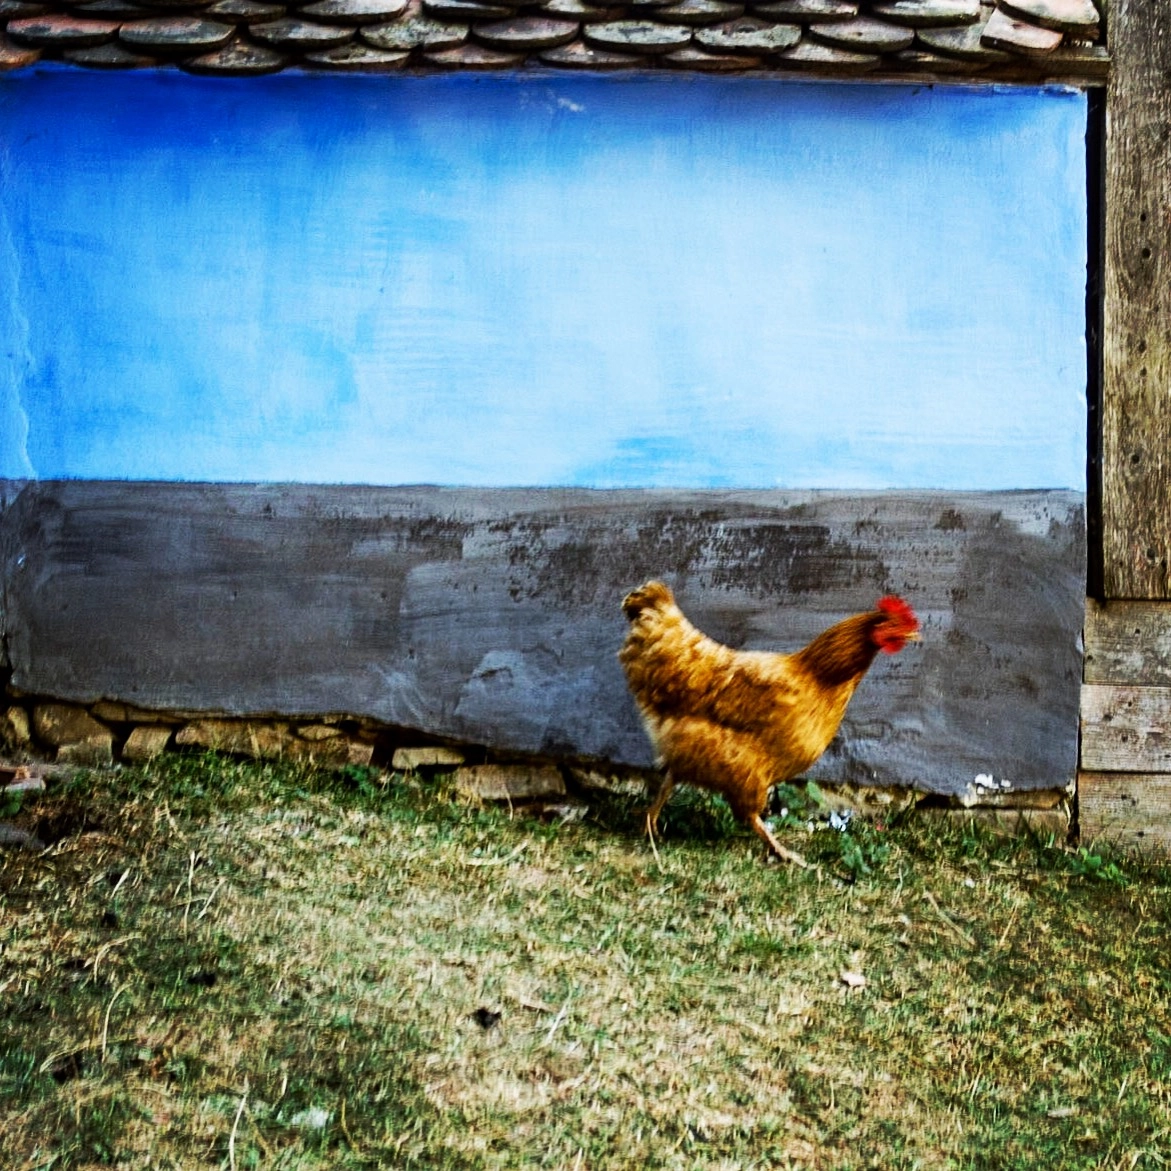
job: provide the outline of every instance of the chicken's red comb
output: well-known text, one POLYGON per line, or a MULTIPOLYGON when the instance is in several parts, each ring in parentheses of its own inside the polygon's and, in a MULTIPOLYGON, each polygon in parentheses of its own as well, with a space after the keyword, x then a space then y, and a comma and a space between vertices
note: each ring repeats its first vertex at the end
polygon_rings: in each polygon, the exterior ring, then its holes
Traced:
POLYGON ((889 595, 880 599, 875 606, 877 610, 901 620, 909 625, 918 627, 918 620, 911 607, 906 601, 896 595, 889 595))

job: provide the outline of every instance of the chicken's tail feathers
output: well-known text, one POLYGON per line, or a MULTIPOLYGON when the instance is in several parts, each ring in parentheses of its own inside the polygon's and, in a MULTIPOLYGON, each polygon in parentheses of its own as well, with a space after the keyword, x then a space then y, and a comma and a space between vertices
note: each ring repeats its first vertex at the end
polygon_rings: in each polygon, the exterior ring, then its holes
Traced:
POLYGON ((622 610, 628 620, 633 621, 646 609, 657 609, 665 605, 674 604, 674 597, 669 587, 663 581, 651 580, 627 594, 622 603, 622 610))

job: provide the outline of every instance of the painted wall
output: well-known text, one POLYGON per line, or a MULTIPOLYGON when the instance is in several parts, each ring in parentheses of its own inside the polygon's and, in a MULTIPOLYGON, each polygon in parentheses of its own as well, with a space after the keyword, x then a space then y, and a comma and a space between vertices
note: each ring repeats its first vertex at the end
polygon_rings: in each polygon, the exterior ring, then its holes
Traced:
POLYGON ((163 72, 113 75, 48 68, 0 81, 0 477, 492 485, 1010 489, 1085 487, 1085 95, 1078 92, 795 84, 764 79, 457 76, 392 78, 288 76, 233 82, 163 72))
POLYGON ((72 481, 28 483, 0 513, 0 556, 13 684, 23 692, 89 702, 105 696, 159 709, 284 714, 351 713, 503 750, 651 763, 651 750, 615 657, 628 625, 619 606, 629 587, 653 575, 670 577, 682 606, 699 627, 727 644, 793 650, 837 619, 894 589, 911 599, 923 624, 924 639, 895 656, 880 655, 852 701, 839 737, 812 774, 837 781, 912 785, 938 793, 975 795, 974 778, 991 776, 1017 790, 1065 786, 1076 770, 1085 544, 1080 492, 934 493, 510 490, 285 485, 157 484, 72 481))
POLYGON ((924 643, 874 668, 817 776, 966 793, 979 773, 1029 788, 1067 784, 1076 763, 1084 573, 1085 371, 1085 95, 1064 91, 874 87, 678 77, 478 76, 200 80, 171 71, 110 75, 49 67, 0 79, 0 651, 13 685, 29 695, 232 712, 348 713, 503 749, 648 762, 650 749, 616 663, 623 592, 650 575, 669 577, 701 627, 735 645, 788 650, 887 591, 906 594, 924 619, 924 643))

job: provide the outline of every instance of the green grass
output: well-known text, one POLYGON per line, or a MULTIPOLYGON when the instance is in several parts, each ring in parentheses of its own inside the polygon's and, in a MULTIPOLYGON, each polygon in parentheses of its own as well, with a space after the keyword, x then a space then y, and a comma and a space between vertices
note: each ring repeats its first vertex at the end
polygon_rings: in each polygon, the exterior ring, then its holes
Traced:
POLYGON ((796 809, 781 833, 817 870, 765 865, 759 843, 704 794, 682 793, 667 807, 657 863, 632 800, 598 797, 584 820, 565 824, 460 803, 445 785, 358 769, 341 774, 205 757, 171 757, 147 770, 94 771, 27 803, 18 818, 56 844, 45 854, 0 853, 0 1150, 4 1167, 21 1168, 719 1168, 1150 1168, 1166 1166, 1171 1148, 1171 967, 1166 958, 1171 870, 1099 852, 921 822, 808 834, 796 809), (842 972, 864 975, 864 987, 849 988, 842 972))

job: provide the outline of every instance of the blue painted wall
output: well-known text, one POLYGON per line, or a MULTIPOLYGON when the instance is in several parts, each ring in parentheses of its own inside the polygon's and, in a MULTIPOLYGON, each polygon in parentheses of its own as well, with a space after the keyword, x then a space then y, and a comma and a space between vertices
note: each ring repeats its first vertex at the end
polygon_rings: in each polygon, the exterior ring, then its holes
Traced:
POLYGON ((232 83, 165 72, 112 75, 48 68, 0 79, 0 476, 503 485, 956 488, 1085 487, 1085 94, 1062 91, 816 85, 742 79, 461 76, 388 78, 281 76, 232 83))

